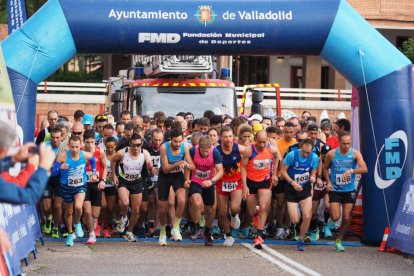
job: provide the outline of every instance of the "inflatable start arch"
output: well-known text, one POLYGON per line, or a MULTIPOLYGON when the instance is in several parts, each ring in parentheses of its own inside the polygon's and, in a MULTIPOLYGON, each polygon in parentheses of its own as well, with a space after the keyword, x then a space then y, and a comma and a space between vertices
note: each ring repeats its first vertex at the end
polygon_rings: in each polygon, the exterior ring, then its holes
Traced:
POLYGON ((36 86, 77 53, 203 54, 234 55, 241 54, 282 55, 319 55, 350 81, 359 91, 360 108, 361 150, 369 168, 369 175, 362 177, 364 196, 364 238, 366 242, 380 242, 385 226, 391 223, 399 200, 403 182, 413 175, 413 135, 412 66, 409 60, 373 28, 344 0, 206 0, 200 1, 170 0, 126 0, 122 1, 100 0, 49 0, 35 15, 1 44, 11 80, 19 122, 25 132, 26 140, 32 140, 35 126, 36 86))

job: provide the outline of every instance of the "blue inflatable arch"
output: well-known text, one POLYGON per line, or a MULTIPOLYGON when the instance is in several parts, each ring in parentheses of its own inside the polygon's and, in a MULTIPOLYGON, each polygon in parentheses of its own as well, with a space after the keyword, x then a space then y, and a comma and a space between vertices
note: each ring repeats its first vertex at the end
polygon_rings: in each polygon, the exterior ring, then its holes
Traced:
POLYGON ((36 86, 77 53, 168 54, 172 53, 233 55, 242 54, 280 55, 319 55, 351 82, 359 90, 360 108, 361 150, 369 168, 369 175, 363 177, 364 219, 364 238, 366 242, 380 242, 385 226, 391 223, 398 204, 403 182, 412 176, 414 148, 409 146, 413 140, 412 66, 409 60, 364 20, 345 0, 212 0, 200 1, 170 0, 126 0, 122 1, 102 0, 50 0, 21 28, 1 43, 12 85, 19 122, 25 131, 25 140, 32 140, 34 131, 36 107, 36 86))

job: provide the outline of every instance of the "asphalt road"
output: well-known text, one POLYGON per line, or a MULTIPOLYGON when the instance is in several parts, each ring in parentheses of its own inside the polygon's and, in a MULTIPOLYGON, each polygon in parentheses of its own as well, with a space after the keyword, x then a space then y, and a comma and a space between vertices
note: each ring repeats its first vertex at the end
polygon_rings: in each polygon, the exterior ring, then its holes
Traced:
POLYGON ((218 243, 211 247, 205 247, 203 243, 184 242, 180 243, 171 242, 165 247, 161 247, 155 242, 145 242, 129 243, 121 241, 115 242, 100 240, 94 245, 87 245, 77 242, 73 248, 65 246, 63 242, 47 241, 43 247, 39 245, 39 254, 37 260, 31 260, 30 266, 24 268, 24 272, 28 275, 150 275, 261 275, 396 275, 414 275, 413 257, 406 259, 398 254, 377 252, 377 248, 364 246, 354 246, 346 247, 346 252, 337 253, 332 245, 308 245, 305 252, 298 252, 295 245, 279 244, 270 244, 264 249, 259 252, 248 248, 249 244, 235 244, 232 248, 227 248, 218 243))

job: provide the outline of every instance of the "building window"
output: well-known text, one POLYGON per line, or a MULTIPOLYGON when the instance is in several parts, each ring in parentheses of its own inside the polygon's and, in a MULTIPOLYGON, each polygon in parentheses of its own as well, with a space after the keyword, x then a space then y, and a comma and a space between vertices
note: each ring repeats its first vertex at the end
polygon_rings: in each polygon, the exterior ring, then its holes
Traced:
POLYGON ((396 46, 398 49, 402 49, 402 44, 409 39, 409 36, 397 36, 396 39, 396 46))
POLYGON ((249 84, 257 84, 268 83, 269 79, 269 57, 264 57, 242 56, 237 56, 235 61, 233 64, 234 68, 233 69, 233 80, 237 86, 241 86, 249 84))
POLYGON ((303 67, 301 66, 291 66, 291 74, 290 87, 293 88, 303 88, 303 67))

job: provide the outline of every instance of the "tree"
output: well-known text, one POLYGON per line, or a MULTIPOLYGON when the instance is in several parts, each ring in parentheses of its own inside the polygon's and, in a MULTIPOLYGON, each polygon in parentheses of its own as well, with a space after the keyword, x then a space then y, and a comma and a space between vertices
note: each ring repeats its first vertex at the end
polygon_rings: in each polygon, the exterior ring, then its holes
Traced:
POLYGON ((406 55, 408 59, 410 59, 413 64, 414 62, 414 38, 408 38, 408 40, 404 41, 402 44, 401 51, 406 55))

